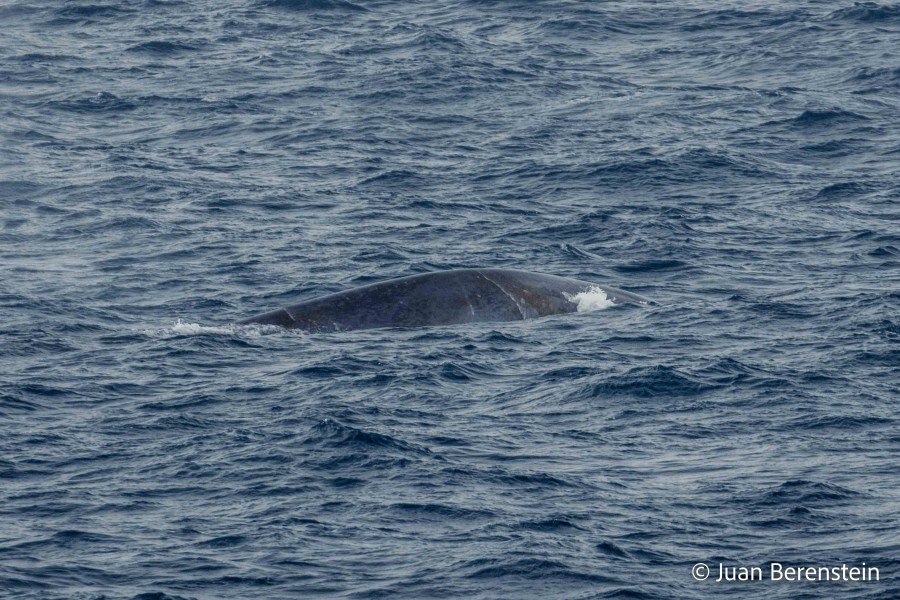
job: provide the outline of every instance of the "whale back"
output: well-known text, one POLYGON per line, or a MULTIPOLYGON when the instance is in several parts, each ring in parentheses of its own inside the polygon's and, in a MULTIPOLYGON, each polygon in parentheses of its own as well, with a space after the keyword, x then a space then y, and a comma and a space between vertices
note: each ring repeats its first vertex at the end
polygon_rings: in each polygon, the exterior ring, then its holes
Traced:
POLYGON ((574 295, 593 287, 601 287, 613 302, 641 302, 647 300, 633 294, 573 279, 509 269, 458 269, 410 276, 372 284, 316 298, 246 320, 242 324, 267 324, 313 332, 326 332, 388 327, 417 327, 482 322, 514 321, 577 311, 574 295))

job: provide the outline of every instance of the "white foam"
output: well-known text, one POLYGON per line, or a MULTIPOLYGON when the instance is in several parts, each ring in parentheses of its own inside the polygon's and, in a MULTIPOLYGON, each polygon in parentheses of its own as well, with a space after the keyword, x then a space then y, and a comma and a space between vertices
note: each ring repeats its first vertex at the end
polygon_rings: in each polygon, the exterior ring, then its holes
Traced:
POLYGON ((615 304, 608 296, 604 290, 597 286, 592 286, 586 290, 573 295, 571 294, 563 293, 567 300, 577 304, 577 312, 586 312, 607 309, 615 304))
POLYGON ((205 326, 198 323, 189 323, 177 318, 173 326, 160 329, 143 331, 148 335, 166 337, 192 335, 224 335, 233 336, 256 337, 270 333, 277 333, 284 332, 284 328, 267 325, 243 325, 205 326))
POLYGON ((210 326, 204 326, 197 323, 187 323, 178 318, 171 329, 172 332, 179 335, 215 334, 233 334, 237 331, 235 326, 224 326, 220 327, 210 326))

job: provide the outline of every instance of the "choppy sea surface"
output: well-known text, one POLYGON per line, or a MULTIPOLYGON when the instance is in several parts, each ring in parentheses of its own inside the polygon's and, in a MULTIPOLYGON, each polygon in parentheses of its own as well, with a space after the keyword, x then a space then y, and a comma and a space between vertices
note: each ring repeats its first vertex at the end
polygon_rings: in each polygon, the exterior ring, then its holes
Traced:
POLYGON ((28 599, 425 598, 897 598, 900 587, 900 4, 863 2, 577 2, 298 0, 108 1, 6 0, 0 11, 0 597, 28 599), (233 325, 241 319, 317 296, 389 278, 457 267, 515 267, 612 285, 653 298, 657 303, 527 321, 315 335, 233 325), (875 566, 878 582, 778 582, 767 578, 773 560, 788 566, 875 566), (715 582, 719 565, 765 568, 765 581, 715 582), (691 575, 701 561, 713 570, 705 582, 691 575))

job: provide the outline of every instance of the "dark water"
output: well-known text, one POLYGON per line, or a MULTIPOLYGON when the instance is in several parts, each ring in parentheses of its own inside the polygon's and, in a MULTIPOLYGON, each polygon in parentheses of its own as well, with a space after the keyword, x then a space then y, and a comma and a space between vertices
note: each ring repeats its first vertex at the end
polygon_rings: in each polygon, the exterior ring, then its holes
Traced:
POLYGON ((900 4, 833 2, 573 2, 300 0, 72 2, 23 0, 0 7, 0 596, 25 599, 90 598, 894 598, 900 596, 900 420, 900 4), (402 275, 471 266, 519 268, 612 284, 656 299, 656 307, 629 307, 522 322, 312 336, 232 326, 239 319, 328 292, 402 275), (718 564, 767 567, 772 560, 795 566, 876 566, 879 582, 716 582, 718 564), (690 567, 702 561, 715 569, 709 581, 695 582, 690 567))

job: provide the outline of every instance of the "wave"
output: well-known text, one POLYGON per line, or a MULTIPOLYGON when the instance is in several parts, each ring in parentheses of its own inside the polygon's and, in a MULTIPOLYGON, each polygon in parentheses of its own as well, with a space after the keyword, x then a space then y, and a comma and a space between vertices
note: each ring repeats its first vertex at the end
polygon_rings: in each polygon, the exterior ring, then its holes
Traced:
POLYGON ((754 499, 753 503, 757 505, 768 506, 802 505, 807 506, 833 506, 845 502, 850 502, 863 494, 859 492, 836 484, 799 479, 787 481, 774 488, 765 491, 754 499))
POLYGON ((371 450, 394 450, 408 453, 432 456, 432 452, 424 447, 404 441, 396 437, 343 424, 333 419, 325 419, 314 426, 310 434, 303 443, 307 445, 311 445, 350 449, 355 448, 367 448, 371 450))
POLYGON ((536 558, 522 558, 505 560, 483 559, 470 562, 470 567, 475 569, 466 576, 475 579, 520 578, 545 581, 550 580, 577 580, 591 583, 597 585, 604 584, 623 583, 616 578, 605 574, 578 571, 559 561, 536 558))
POLYGON ((57 10, 55 15, 67 19, 78 20, 98 18, 120 18, 126 15, 133 14, 135 11, 121 5, 111 4, 92 4, 68 3, 63 7, 57 10))
POLYGON ((802 128, 813 127, 819 127, 825 125, 832 125, 851 122, 869 121, 870 119, 864 115, 850 111, 839 109, 832 109, 828 110, 805 110, 798 116, 788 122, 802 128))
POLYGON ((142 52, 163 55, 175 54, 180 52, 197 50, 198 46, 194 44, 161 40, 154 40, 130 46, 127 50, 131 52, 142 52))
POLYGON ((82 113, 90 113, 107 112, 111 113, 131 111, 135 110, 139 106, 131 101, 123 99, 109 92, 104 91, 89 95, 81 95, 65 100, 56 100, 48 102, 48 107, 69 112, 82 113))
POLYGON ((615 397, 624 395, 644 398, 663 397, 696 396, 725 387, 725 383, 707 380, 701 377, 683 372, 673 367, 661 366, 652 367, 636 367, 623 374, 610 376, 600 382, 589 384, 578 393, 579 396, 594 398, 615 397))
POLYGON ((836 21, 845 21, 865 23, 874 23, 883 24, 895 21, 900 20, 900 5, 892 4, 881 5, 874 2, 855 2, 852 6, 836 10, 829 14, 826 19, 836 21))
POLYGON ((346 0, 265 0, 260 3, 263 7, 279 8, 302 12, 329 12, 333 11, 342 12, 369 12, 364 6, 350 2, 346 0))
POLYGON ((856 197, 865 194, 877 191, 877 188, 871 182, 851 181, 840 182, 827 185, 820 189, 816 194, 814 199, 823 200, 831 200, 856 197))

